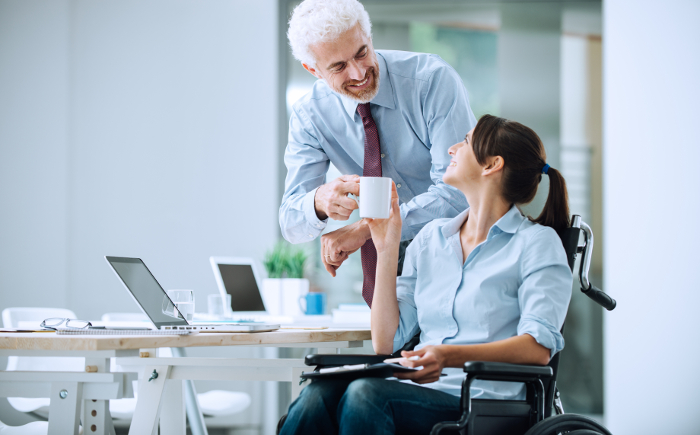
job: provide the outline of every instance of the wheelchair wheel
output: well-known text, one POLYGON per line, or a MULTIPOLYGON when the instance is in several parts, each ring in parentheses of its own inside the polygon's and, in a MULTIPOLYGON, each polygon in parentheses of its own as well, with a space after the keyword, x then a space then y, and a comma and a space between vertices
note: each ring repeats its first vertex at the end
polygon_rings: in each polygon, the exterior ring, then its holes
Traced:
POLYGON ((288 414, 284 414, 279 420, 277 425, 275 434, 278 435, 279 435, 284 424, 287 418, 288 414))
POLYGON ((574 414, 563 414, 550 417, 541 421, 530 428, 524 435, 554 435, 566 433, 570 435, 612 435, 607 429, 595 421, 585 416, 574 414))

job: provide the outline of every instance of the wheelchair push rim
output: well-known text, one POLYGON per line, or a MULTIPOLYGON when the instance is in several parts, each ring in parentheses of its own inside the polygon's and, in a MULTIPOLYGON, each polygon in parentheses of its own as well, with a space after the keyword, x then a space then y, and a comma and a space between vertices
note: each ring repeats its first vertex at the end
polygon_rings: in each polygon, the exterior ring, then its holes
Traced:
POLYGON ((528 430, 524 435, 555 435, 563 433, 567 433, 579 435, 597 434, 602 435, 612 435, 607 429, 591 418, 576 414, 563 414, 547 418, 537 423, 528 430))

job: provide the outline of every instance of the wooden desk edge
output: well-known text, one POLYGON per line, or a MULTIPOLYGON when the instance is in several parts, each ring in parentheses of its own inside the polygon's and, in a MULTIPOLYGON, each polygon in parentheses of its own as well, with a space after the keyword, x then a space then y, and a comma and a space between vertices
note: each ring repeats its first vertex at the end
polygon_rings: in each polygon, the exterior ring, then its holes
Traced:
POLYGON ((131 336, 127 335, 117 336, 59 336, 47 333, 10 333, 0 334, 0 349, 90 351, 172 347, 233 346, 239 345, 252 346, 276 345, 304 343, 315 344, 315 343, 371 340, 370 329, 362 329, 289 330, 280 330, 271 332, 251 333, 201 333, 184 336, 131 336))

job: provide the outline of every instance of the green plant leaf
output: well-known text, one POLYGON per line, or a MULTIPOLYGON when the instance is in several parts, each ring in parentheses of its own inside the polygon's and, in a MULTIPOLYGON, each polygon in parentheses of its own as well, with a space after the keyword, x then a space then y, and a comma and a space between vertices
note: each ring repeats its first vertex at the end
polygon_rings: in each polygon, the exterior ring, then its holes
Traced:
POLYGON ((303 278, 304 268, 305 263, 308 257, 306 253, 301 249, 294 249, 286 241, 280 241, 270 251, 266 252, 263 262, 269 278, 282 278, 286 276, 288 278, 303 278))
POLYGON ((304 266, 307 259, 306 253, 303 250, 299 249, 289 256, 288 261, 288 265, 287 276, 290 278, 303 278, 304 266))

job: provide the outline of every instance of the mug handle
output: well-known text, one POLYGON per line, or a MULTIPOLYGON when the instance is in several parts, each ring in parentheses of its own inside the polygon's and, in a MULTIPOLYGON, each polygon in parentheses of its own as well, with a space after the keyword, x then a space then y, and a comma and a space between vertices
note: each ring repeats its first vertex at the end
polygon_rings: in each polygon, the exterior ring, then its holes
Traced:
POLYGON ((359 208, 360 205, 360 197, 355 195, 352 193, 347 193, 347 197, 354 200, 357 204, 359 208))
POLYGON ((302 312, 302 313, 306 314, 307 311, 307 307, 306 306, 302 307, 301 301, 304 300, 304 305, 306 305, 306 295, 305 295, 298 297, 298 303, 299 307, 302 312))

